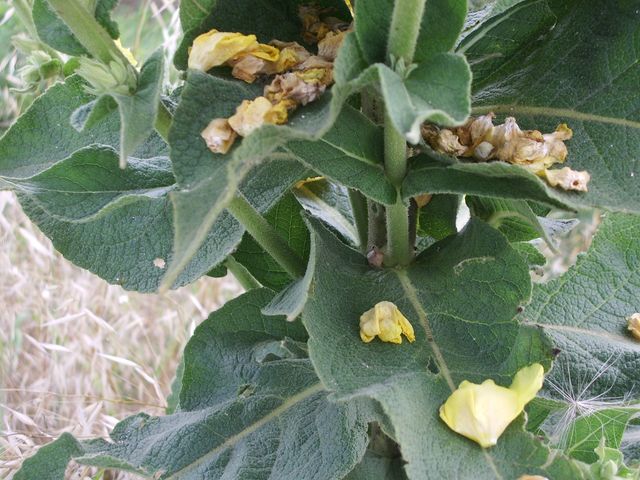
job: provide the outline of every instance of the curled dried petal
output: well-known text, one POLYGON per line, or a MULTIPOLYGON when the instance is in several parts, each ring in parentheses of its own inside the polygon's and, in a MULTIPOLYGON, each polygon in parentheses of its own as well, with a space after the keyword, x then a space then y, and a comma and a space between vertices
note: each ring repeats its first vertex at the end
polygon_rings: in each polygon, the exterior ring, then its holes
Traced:
POLYGON ((201 136, 205 141, 209 149, 214 153, 227 153, 233 144, 237 136, 237 134, 231 127, 227 119, 217 118, 210 122, 208 126, 201 132, 201 136))
POLYGON ((242 53, 257 49, 259 44, 255 35, 245 35, 238 33, 224 32, 220 32, 214 29, 197 37, 189 53, 188 68, 207 71, 216 66, 222 65, 235 58, 242 53))
POLYGON ((565 190, 572 191, 579 191, 584 192, 588 191, 588 184, 590 180, 590 174, 586 171, 575 171, 565 166, 564 168, 556 170, 544 170, 544 177, 549 185, 553 187, 559 187, 565 190))
POLYGON ((347 32, 345 31, 339 32, 329 32, 318 44, 318 56, 331 60, 335 60, 336 56, 337 58, 338 51, 343 42, 347 32))
POLYGON ((300 104, 305 105, 316 100, 326 89, 326 86, 320 83, 312 83, 304 81, 298 74, 300 72, 289 72, 275 77, 271 84, 265 87, 264 96, 273 102, 277 102, 285 100, 291 100, 294 105, 300 104))
POLYGON ((244 100, 241 105, 237 108, 236 112, 228 121, 233 130, 243 137, 247 136, 255 130, 265 124, 281 124, 286 123, 288 116, 288 112, 286 106, 281 102, 275 105, 265 97, 258 97, 253 100, 244 100))

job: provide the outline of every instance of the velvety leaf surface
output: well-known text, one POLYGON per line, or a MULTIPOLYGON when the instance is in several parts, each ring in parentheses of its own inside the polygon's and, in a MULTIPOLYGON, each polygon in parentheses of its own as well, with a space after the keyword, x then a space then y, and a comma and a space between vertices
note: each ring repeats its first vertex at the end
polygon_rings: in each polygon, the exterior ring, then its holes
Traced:
MULTIPOLYGON (((60 52, 76 56, 89 54, 86 50, 76 38, 67 26, 51 8, 46 0, 34 0, 32 10, 32 17, 37 30, 38 35, 41 40, 60 52)), ((116 39, 120 36, 118 25, 111 18, 111 13, 117 4, 119 0, 96 0, 95 7, 95 17, 98 22, 109 34, 112 38, 116 39)))
MULTIPOLYGON (((419 64, 435 54, 449 51, 453 48, 463 26, 467 10, 467 2, 463 0, 430 0, 425 7, 415 53, 414 61, 419 64)), ((355 32, 364 55, 368 63, 387 62, 387 47, 394 2, 390 0, 372 0, 356 3, 355 32)))
MULTIPOLYGON (((95 99, 85 93, 82 81, 73 76, 66 83, 53 86, 19 119, 0 141, 0 182, 3 187, 16 190, 25 211, 67 259, 113 283, 119 284, 127 289, 147 292, 156 290, 165 270, 161 262, 168 264, 171 260, 174 233, 171 207, 167 195, 176 185, 168 161, 166 144, 155 135, 135 151, 126 170, 118 169, 119 133, 120 129, 118 112, 112 110, 98 123, 84 128, 81 132, 72 127, 69 120, 73 112, 95 99)), ((240 241, 244 230, 229 215, 223 215, 216 235, 211 234, 173 286, 184 285, 203 275, 225 258, 240 241)))
POLYGON ((618 211, 640 212, 639 176, 637 170, 637 153, 640 148, 640 97, 637 86, 640 81, 640 66, 638 59, 640 48, 640 27, 637 2, 616 2, 603 9, 598 1, 552 0, 547 3, 557 20, 554 28, 550 30, 550 14, 543 14, 539 30, 516 29, 516 25, 532 21, 531 9, 547 7, 535 2, 524 2, 491 21, 492 28, 481 27, 475 35, 468 37, 463 45, 464 53, 473 59, 487 58, 489 63, 474 62, 474 113, 496 112, 501 118, 505 115, 515 116, 522 128, 553 131, 558 124, 566 123, 574 130, 574 138, 568 142, 569 155, 566 164, 575 170, 587 170, 592 177, 587 194, 574 194, 546 188, 549 198, 574 206, 596 206, 618 211), (495 54, 501 43, 496 38, 510 39, 514 46, 498 58, 495 54))
MULTIPOLYGON (((170 136, 171 158, 181 190, 172 194, 174 206, 176 230, 174 260, 169 267, 163 286, 169 286, 193 256, 209 233, 216 220, 224 211, 239 189, 250 201, 253 195, 241 187, 252 171, 261 172, 268 184, 280 186, 280 196, 296 182, 308 174, 308 165, 300 165, 298 169, 269 168, 268 159, 283 159, 283 148, 289 141, 300 140, 316 141, 327 133, 337 118, 344 103, 356 87, 352 85, 334 86, 331 92, 326 93, 317 101, 294 112, 285 126, 264 125, 240 142, 226 154, 212 154, 201 137, 202 130, 215 118, 226 118, 232 115, 244 99, 253 98, 261 94, 261 88, 239 81, 192 71, 189 75, 174 121, 170 136)), ((265 211, 272 206, 279 197, 273 195, 267 204, 253 205, 260 211, 265 211)), ((252 174, 252 184, 260 185, 263 181, 252 174)), ((293 159, 292 154, 284 152, 284 159, 293 159)))
POLYGON ((430 363, 454 384, 464 379, 480 380, 490 376, 511 376, 521 366, 537 359, 544 361, 549 349, 523 333, 514 318, 519 306, 529 300, 530 281, 527 267, 501 234, 480 221, 472 220, 463 232, 435 244, 422 253, 407 270, 373 269, 360 253, 345 245, 316 221, 312 221, 317 244, 315 273, 303 317, 310 335, 311 356, 323 382, 341 395, 348 395, 403 374, 425 370, 430 363), (393 301, 415 327, 417 341, 412 344, 393 345, 376 341, 365 345, 358 335, 360 315, 382 300, 393 301), (514 363, 512 352, 517 341, 522 349, 514 363))
POLYGON ((582 479, 582 475, 572 462, 556 452, 552 452, 530 434, 523 431, 523 419, 516 420, 501 437, 497 445, 489 449, 481 449, 474 443, 450 431, 438 416, 438 408, 451 393, 443 381, 435 381, 428 372, 416 373, 399 377, 393 381, 369 390, 382 405, 394 427, 404 460, 408 462, 405 467, 408 478, 414 480, 432 480, 447 478, 472 479, 516 479, 523 475, 540 475, 552 479, 582 479))
MULTIPOLYGON (((179 410, 168 417, 150 417, 141 413, 118 424, 111 435, 111 442, 98 441, 83 444, 84 454, 70 453, 80 463, 106 467, 113 466, 160 479, 228 478, 253 480, 270 479, 286 480, 342 478, 361 460, 367 444, 367 420, 354 403, 337 405, 330 402, 308 359, 304 347, 305 332, 300 324, 286 322, 283 318, 263 317, 259 310, 273 298, 273 292, 262 289, 252 291, 228 303, 199 326, 186 349, 179 410)), ((45 471, 42 464, 48 458, 37 455, 30 463, 31 468, 39 467, 43 480, 63 478, 45 471)))
MULTIPOLYGON (((626 317, 640 311, 640 220, 635 216, 619 214, 609 214, 603 221, 589 251, 578 259, 576 265, 560 278, 545 284, 535 286, 532 301, 523 314, 523 320, 528 324, 542 327, 560 351, 555 368, 551 371, 550 379, 565 395, 574 400, 587 400, 597 396, 613 397, 638 398, 640 383, 638 373, 640 365, 640 343, 628 333, 626 317)), ((548 389, 548 395, 559 396, 557 389, 548 389)))
POLYGON ((473 86, 477 88, 511 62, 520 63, 523 49, 527 49, 541 41, 556 23, 556 18, 549 6, 547 0, 536 0, 518 1, 509 0, 501 2, 494 2, 474 15, 473 26, 470 31, 465 32, 465 38, 457 48, 457 52, 465 54, 473 70, 473 86), (512 9, 509 4, 517 4, 512 9))
POLYGON ((467 196, 465 200, 470 209, 472 215, 476 216, 487 222, 496 228, 504 234, 510 242, 523 242, 532 240, 538 238, 544 238, 549 244, 551 241, 540 221, 526 201, 517 200, 467 196))
POLYGON ((344 480, 406 480, 406 475, 402 466, 402 460, 399 458, 390 458, 367 451, 361 463, 356 466, 356 468, 347 475, 344 480))
POLYGON ((639 413, 637 408, 608 408, 580 417, 573 422, 564 433, 562 440, 564 451, 572 457, 587 463, 594 463, 599 459, 594 450, 600 445, 601 439, 605 438, 605 447, 619 449, 629 421, 639 413))
POLYGON ((429 202, 423 207, 419 208, 418 217, 417 234, 421 236, 429 236, 436 240, 441 240, 450 235, 457 233, 456 223, 457 215, 461 199, 459 195, 452 195, 445 194, 441 195, 433 195, 429 202))
POLYGON ((164 77, 164 56, 162 50, 157 50, 143 65, 140 72, 136 91, 133 95, 111 94, 119 106, 120 118, 120 156, 122 165, 126 164, 126 158, 134 152, 136 148, 148 138, 153 132, 158 110, 164 77))
POLYGON ((386 204, 395 203, 396 191, 384 173, 383 157, 384 158, 383 130, 375 125, 362 114, 351 107, 346 106, 336 120, 332 128, 319 141, 291 141, 282 149, 318 173, 349 187, 355 188, 374 200, 386 204))
POLYGON ((434 152, 415 156, 410 163, 409 171, 403 185, 402 193, 405 199, 427 193, 452 193, 469 194, 486 197, 497 197, 535 201, 559 208, 570 209, 578 202, 579 193, 563 193, 551 188, 537 176, 519 167, 501 162, 473 163, 460 161, 453 158, 446 158, 434 152))
POLYGON ((308 181, 301 185, 297 185, 293 192, 301 206, 314 217, 320 219, 325 223, 334 229, 354 245, 358 243, 358 235, 354 225, 353 214, 348 194, 347 189, 338 184, 332 183, 320 178, 315 178, 311 181, 308 181))

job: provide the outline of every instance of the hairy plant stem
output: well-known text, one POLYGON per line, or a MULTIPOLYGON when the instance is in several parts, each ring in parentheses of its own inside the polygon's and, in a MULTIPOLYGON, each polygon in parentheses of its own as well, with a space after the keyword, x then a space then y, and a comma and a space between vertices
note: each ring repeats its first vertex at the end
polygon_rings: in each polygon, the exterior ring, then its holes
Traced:
POLYGON ((243 225, 261 247, 275 259, 293 279, 304 276, 306 267, 304 261, 289 246, 276 230, 260 214, 248 201, 238 194, 230 203, 227 207, 228 211, 243 225))
POLYGON ((232 256, 228 256, 224 263, 229 273, 230 271, 243 288, 247 291, 261 287, 260 282, 241 264, 232 256))
MULTIPOLYGON (((112 61, 116 61, 125 65, 129 64, 128 60, 120 50, 107 32, 97 21, 94 16, 80 0, 47 0, 52 8, 65 23, 88 52, 94 57, 107 65, 112 61)), ((155 126, 157 131, 164 140, 168 141, 168 132, 172 119, 171 115, 164 105, 160 101, 155 126)))
MULTIPOLYGON (((385 152, 385 169, 390 180, 397 190, 397 199, 395 204, 387 207, 387 251, 385 257, 385 263, 390 266, 401 265, 407 265, 413 257, 413 244, 410 240, 408 205, 403 202, 400 193, 400 189, 406 173, 407 165, 407 151, 406 140, 402 134, 396 130, 389 116, 385 113, 384 128, 385 152)), ((393 11, 387 53, 390 61, 403 60, 406 66, 410 65, 413 60, 425 6, 427 0, 396 0, 393 11)))
POLYGON ((359 245, 362 252, 366 254, 368 243, 368 229, 369 215, 367 201, 366 197, 361 193, 354 189, 349 189, 349 198, 352 209, 358 236, 359 245))
POLYGON ((413 247, 409 237, 409 215, 408 206, 401 199, 400 188, 406 173, 407 152, 406 141, 403 135, 397 131, 388 117, 386 115, 384 132, 385 144, 385 167, 388 177, 397 190, 397 199, 394 204, 386 207, 387 217, 387 250, 385 256, 385 264, 389 266, 406 265, 410 262, 413 256, 413 247))

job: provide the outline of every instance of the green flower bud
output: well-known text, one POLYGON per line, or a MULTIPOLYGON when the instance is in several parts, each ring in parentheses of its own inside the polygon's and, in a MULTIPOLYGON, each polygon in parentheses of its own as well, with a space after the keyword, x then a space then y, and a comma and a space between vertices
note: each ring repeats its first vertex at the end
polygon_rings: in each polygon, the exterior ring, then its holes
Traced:
POLYGON ((107 65, 97 60, 84 57, 80 59, 80 64, 76 71, 76 73, 85 79, 90 84, 86 89, 88 93, 98 96, 105 94, 111 94, 130 95, 135 92, 137 85, 137 74, 134 68, 130 65, 124 65, 121 61, 113 60, 107 65))

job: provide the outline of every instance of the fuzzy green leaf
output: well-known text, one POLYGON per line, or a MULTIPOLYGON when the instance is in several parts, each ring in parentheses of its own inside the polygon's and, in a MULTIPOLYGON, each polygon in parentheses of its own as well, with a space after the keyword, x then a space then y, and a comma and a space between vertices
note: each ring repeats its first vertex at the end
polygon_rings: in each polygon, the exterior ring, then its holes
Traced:
MULTIPOLYGON (((337 405, 330 402, 308 359, 304 348, 305 332, 301 325, 286 322, 283 318, 263 317, 259 309, 273 298, 273 292, 259 288, 228 303, 199 326, 186 348, 179 410, 170 416, 156 417, 140 414, 128 418, 116 426, 109 442, 99 440, 81 443, 82 453, 71 451, 69 455, 82 464, 117 468, 160 479, 236 478, 257 480, 275 478, 286 480, 342 478, 361 460, 367 444, 367 410, 359 407, 357 403, 337 405)), ((41 480, 62 480, 62 476, 43 469, 49 458, 37 455, 31 461, 30 468, 40 467, 41 480)))
MULTIPOLYGON (((468 57, 474 59, 474 113, 494 112, 500 115, 514 116, 522 128, 553 131, 559 123, 566 123, 574 130, 574 138, 567 143, 569 154, 566 165, 575 170, 586 170, 592 175, 588 193, 579 194, 550 188, 541 182, 548 198, 547 203, 562 203, 570 207, 595 206, 617 211, 640 212, 640 176, 636 170, 637 153, 640 147, 640 98, 636 93, 640 81, 638 5, 634 2, 618 2, 605 9, 595 0, 583 1, 550 0, 547 4, 557 19, 554 28, 550 30, 551 18, 544 3, 524 2, 496 17, 464 41, 462 49, 468 57), (531 9, 542 9, 537 30, 519 29, 515 26, 531 21, 531 9), (499 49, 503 38, 514 44, 505 52, 499 49)), ((504 167, 514 171, 513 184, 523 186, 516 177, 519 166, 504 167)), ((495 194, 508 194, 496 186, 495 194)))
MULTIPOLYGON (((114 111, 109 112, 101 121, 78 132, 70 123, 71 113, 95 99, 84 92, 84 85, 78 77, 72 77, 64 84, 54 85, 19 119, 0 141, 0 182, 4 187, 15 189, 26 212, 66 258, 112 283, 120 284, 127 289, 147 292, 156 290, 163 273, 162 262, 170 263, 173 247, 173 218, 167 193, 176 186, 167 157, 167 147, 158 136, 153 136, 130 157, 130 166, 124 170, 118 169, 119 131, 119 115, 114 111)), ((225 258, 240 241, 244 229, 226 214, 220 221, 217 235, 211 235, 174 285, 184 285, 203 275, 225 258)))
POLYGON ((594 450, 599 447, 602 438, 604 438, 604 445, 608 448, 619 449, 628 423, 633 417, 638 415, 638 408, 606 408, 587 415, 579 417, 569 425, 561 440, 564 451, 572 457, 587 463, 593 463, 597 461, 598 457, 594 450))
MULTIPOLYGON (((32 16, 40 39, 58 51, 71 55, 89 55, 86 50, 63 21, 58 16, 51 8, 46 0, 34 0, 32 12, 32 16)), ((95 4, 95 17, 98 22, 109 34, 114 39, 118 39, 120 35, 118 25, 111 18, 111 12, 116 6, 119 0, 97 0, 95 4)))
POLYGON ((607 397, 639 398, 640 377, 638 373, 640 362, 640 345, 627 330, 627 317, 640 310, 640 245, 637 240, 640 236, 640 220, 635 215, 611 214, 604 219, 588 253, 580 257, 576 265, 560 278, 545 284, 535 286, 532 301, 523 314, 523 319, 527 324, 541 327, 560 350, 556 365, 551 373, 550 380, 555 387, 547 390, 550 395, 575 401, 587 401, 594 398, 607 397))
MULTIPOLYGON (((467 2, 463 0, 430 0, 426 6, 422 20, 414 58, 415 63, 423 62, 436 54, 450 51, 454 46, 463 26, 467 10, 467 2)), ((370 0, 356 3, 355 32, 364 55, 368 63, 387 62, 387 46, 394 4, 393 0, 370 0)))
POLYGON ((317 245, 315 274, 303 318, 309 332, 311 356, 325 384, 342 395, 347 395, 401 374, 424 370, 430 362, 444 363, 439 369, 455 383, 463 379, 480 380, 490 376, 507 379, 520 367, 539 360, 544 362, 551 350, 533 337, 523 332, 514 318, 520 305, 528 301, 531 286, 527 267, 501 234, 480 221, 472 219, 463 232, 435 244, 422 253, 406 271, 372 269, 361 254, 345 245, 316 221, 312 221, 317 245), (376 341, 365 345, 358 336, 360 315, 382 300, 393 301, 415 327, 417 341, 413 344, 392 345, 376 341), (513 363, 516 341, 525 353, 513 363))

